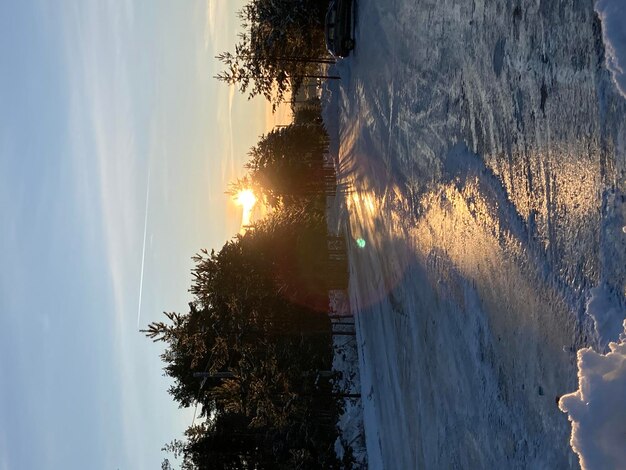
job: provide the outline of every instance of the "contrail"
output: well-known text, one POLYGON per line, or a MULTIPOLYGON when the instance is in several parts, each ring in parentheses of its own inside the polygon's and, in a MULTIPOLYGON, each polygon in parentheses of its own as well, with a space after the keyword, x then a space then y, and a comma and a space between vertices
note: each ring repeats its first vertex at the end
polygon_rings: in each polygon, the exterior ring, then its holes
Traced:
POLYGON ((149 166, 147 187, 146 196, 146 206, 144 222, 143 244, 142 253, 141 269, 139 291, 138 309, 137 320, 137 327, 139 328, 140 319, 141 311, 142 295, 143 285, 144 272, 145 258, 146 245, 147 225, 149 206, 150 180, 151 166, 149 166))

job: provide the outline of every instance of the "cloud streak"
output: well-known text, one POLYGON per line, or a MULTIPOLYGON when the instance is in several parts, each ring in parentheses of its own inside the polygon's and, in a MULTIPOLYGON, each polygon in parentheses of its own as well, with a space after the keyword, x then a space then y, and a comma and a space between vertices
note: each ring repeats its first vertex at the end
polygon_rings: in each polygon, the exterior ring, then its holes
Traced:
MULTIPOLYGON (((135 335, 132 308, 135 297, 128 289, 137 267, 136 255, 139 238, 138 216, 138 201, 142 199, 136 191, 137 170, 142 165, 137 153, 137 138, 133 116, 134 107, 128 55, 132 49, 133 17, 132 2, 125 2, 126 8, 117 8, 112 2, 87 1, 68 2, 64 25, 70 94, 69 139, 72 151, 75 180, 80 182, 87 174, 98 186, 82 185, 78 191, 87 193, 87 197, 98 193, 98 202, 94 205, 99 213, 104 232, 106 260, 109 270, 113 309, 111 334, 113 342, 110 347, 118 377, 108 379, 116 385, 111 394, 119 411, 112 425, 121 427, 123 450, 109 442, 111 465, 123 459, 136 468, 145 468, 145 452, 140 425, 139 386, 137 382, 131 334, 135 335)), ((88 225, 90 218, 98 218, 98 213, 86 215, 88 225)))
POLYGON ((206 14, 205 37, 204 45, 205 47, 205 51, 208 51, 211 45, 215 45, 216 41, 215 28, 216 6, 215 0, 206 0, 206 14))

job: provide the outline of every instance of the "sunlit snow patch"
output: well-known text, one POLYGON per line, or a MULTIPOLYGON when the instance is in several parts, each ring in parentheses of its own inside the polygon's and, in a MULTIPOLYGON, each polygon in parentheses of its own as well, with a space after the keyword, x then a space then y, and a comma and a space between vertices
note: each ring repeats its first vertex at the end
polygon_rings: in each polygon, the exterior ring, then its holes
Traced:
POLYGON ((626 321, 624 321, 624 330, 618 343, 613 342, 609 344, 610 352, 604 355, 587 348, 578 351, 578 369, 579 389, 571 394, 564 395, 559 402, 560 409, 568 414, 572 423, 571 446, 578 455, 583 470, 598 470, 626 468, 626 321))
POLYGON ((614 80, 621 94, 626 97, 626 27, 626 2, 623 0, 598 0, 595 4, 595 9, 599 16, 602 23, 603 39, 606 51, 606 66, 611 71, 614 80))

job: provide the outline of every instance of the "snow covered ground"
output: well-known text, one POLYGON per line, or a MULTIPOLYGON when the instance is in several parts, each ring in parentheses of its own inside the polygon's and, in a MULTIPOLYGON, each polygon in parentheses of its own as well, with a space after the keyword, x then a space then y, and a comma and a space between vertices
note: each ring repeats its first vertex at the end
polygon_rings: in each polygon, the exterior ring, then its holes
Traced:
POLYGON ((626 407, 624 403, 626 395, 626 321, 624 321, 624 330, 619 342, 610 342, 610 352, 604 355, 596 352, 589 348, 584 348, 578 352, 579 388, 576 392, 565 395, 561 398, 559 405, 561 409, 569 414, 573 427, 571 445, 580 456, 582 466, 587 469, 617 469, 626 468, 626 407))
POLYGON ((626 4, 623 0, 596 0, 595 4, 595 8, 601 19, 603 27, 603 37, 606 47, 606 64, 608 69, 612 72, 615 83, 622 94, 626 97, 626 4))
POLYGON ((369 465, 373 469, 577 468, 580 461, 569 445, 571 428, 567 415, 558 409, 559 397, 578 387, 576 351, 587 346, 602 352, 617 338, 626 310, 626 141, 626 104, 606 66, 602 29, 592 1, 538 0, 359 0, 355 54, 334 66, 343 79, 329 84, 324 119, 334 137, 344 198, 335 207, 337 229, 366 244, 350 244, 350 304, 356 314, 363 407, 369 465))

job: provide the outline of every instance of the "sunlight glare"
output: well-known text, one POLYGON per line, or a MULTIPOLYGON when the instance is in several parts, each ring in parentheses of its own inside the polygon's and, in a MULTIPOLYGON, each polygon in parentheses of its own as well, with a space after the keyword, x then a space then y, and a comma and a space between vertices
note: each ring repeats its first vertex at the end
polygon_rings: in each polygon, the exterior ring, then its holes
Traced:
POLYGON ((244 211, 250 211, 256 203, 257 199, 253 192, 249 189, 245 189, 237 193, 235 198, 235 202, 243 207, 244 211))
POLYGON ((250 224, 252 211, 257 201, 257 199, 252 190, 248 189, 244 189, 246 190, 239 191, 235 197, 235 203, 240 206, 242 206, 243 211, 242 220, 242 228, 250 224))

